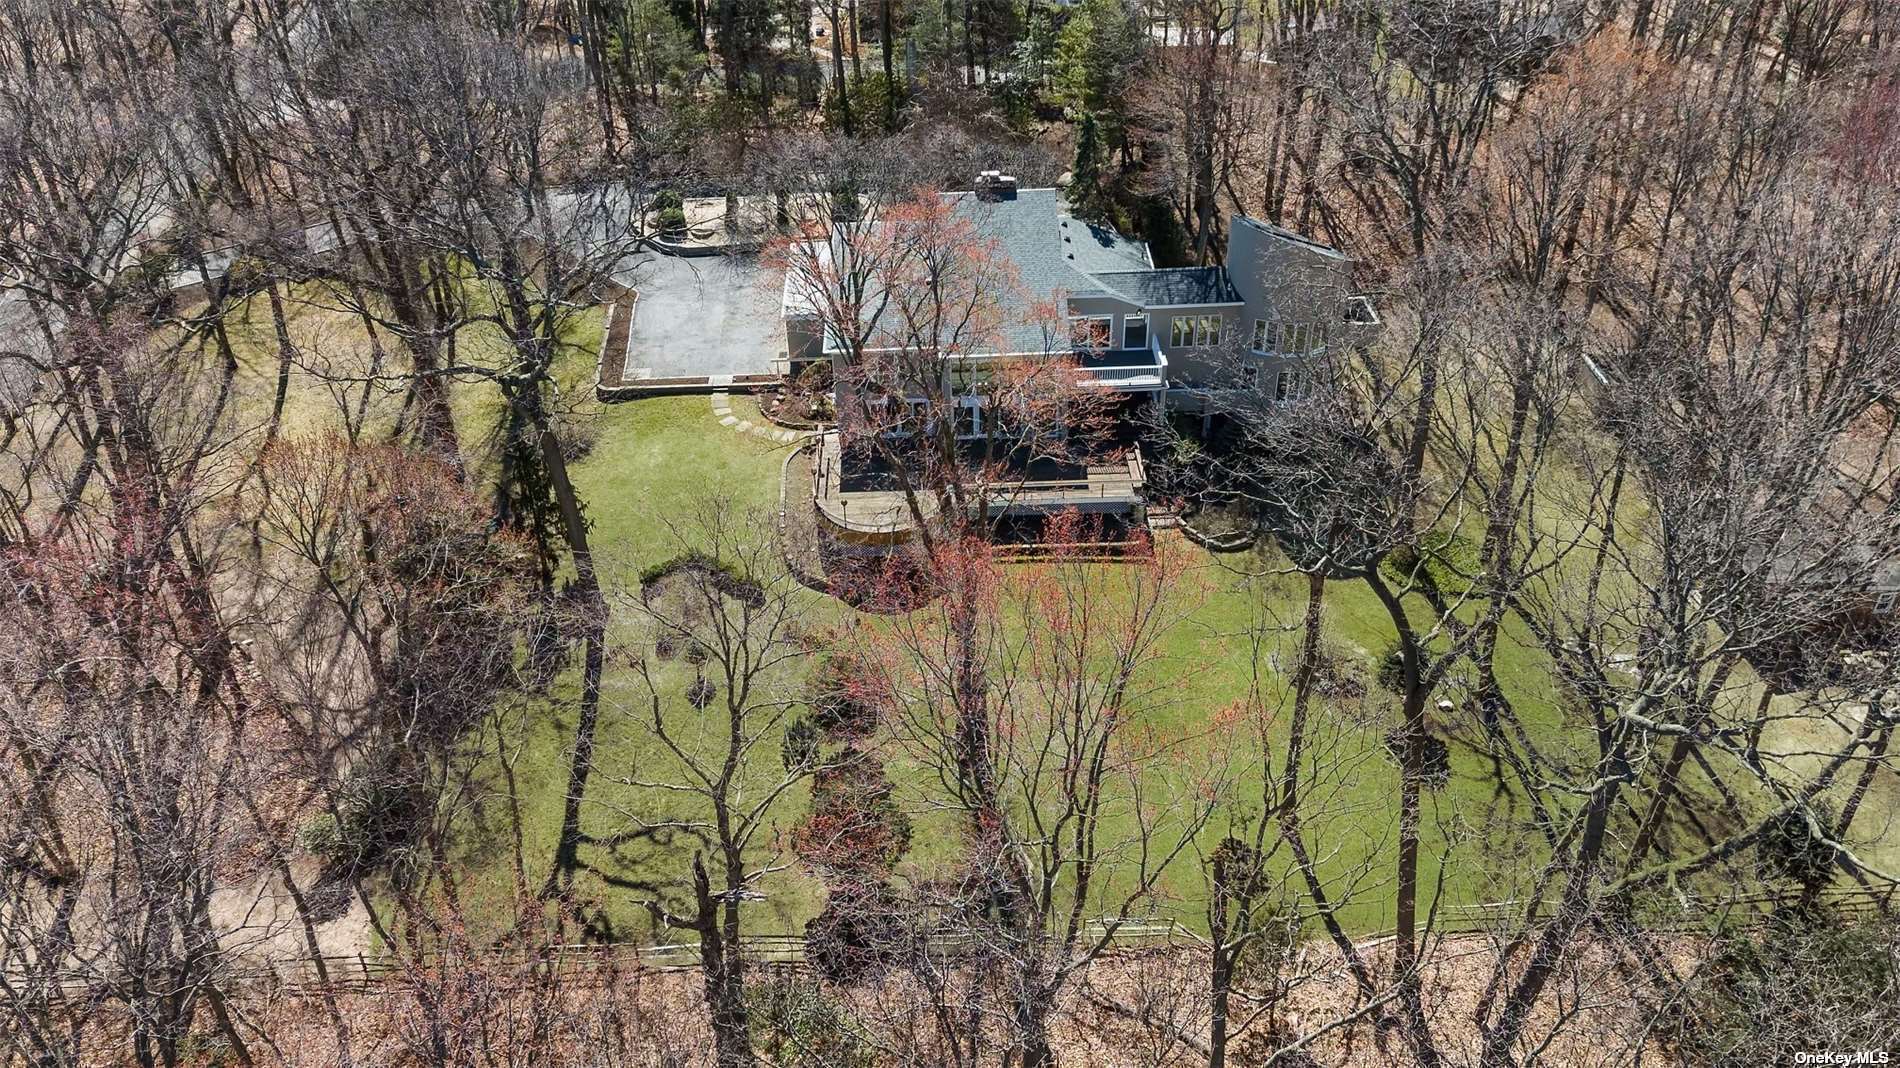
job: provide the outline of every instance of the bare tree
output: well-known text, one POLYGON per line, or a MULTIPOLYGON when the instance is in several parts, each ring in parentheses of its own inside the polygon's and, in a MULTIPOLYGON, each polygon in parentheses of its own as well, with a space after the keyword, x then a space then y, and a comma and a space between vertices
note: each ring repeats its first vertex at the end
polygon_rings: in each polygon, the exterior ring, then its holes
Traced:
POLYGON ((723 507, 713 505, 687 534, 694 548, 645 580, 628 605, 638 622, 633 667, 642 698, 617 716, 660 754, 659 759, 615 756, 606 765, 613 780, 635 791, 638 801, 620 809, 621 829, 583 838, 582 843, 608 855, 696 842, 689 872, 673 872, 659 885, 622 879, 603 864, 592 867, 608 884, 634 891, 657 925, 697 934, 705 1001, 721 1067, 754 1064, 744 939, 748 904, 762 898, 767 880, 787 867, 774 836, 788 793, 822 767, 817 753, 794 746, 787 729, 801 707, 802 694, 789 675, 805 654, 802 587, 788 574, 766 524, 723 507))
POLYGON ((1070 984, 1130 924, 1154 916, 1162 875, 1185 856, 1226 781, 1221 767, 1186 776, 1167 773, 1165 757, 1190 741, 1137 728, 1141 714, 1163 700, 1152 673, 1163 639, 1193 602, 1178 559, 1162 547, 1115 575, 1078 560, 1061 546, 1078 539, 1061 525, 1050 535, 1052 560, 1004 573, 980 540, 935 557, 931 587, 948 591, 929 606, 897 619, 887 636, 867 634, 861 660, 874 675, 898 751, 929 769, 934 789, 907 802, 942 810, 957 822, 961 843, 954 868, 899 891, 920 940, 903 956, 931 1014, 935 1055, 948 1063, 1052 1064, 1051 1019, 1070 984), (1024 630, 1015 620, 1039 618, 1043 626, 1024 630))

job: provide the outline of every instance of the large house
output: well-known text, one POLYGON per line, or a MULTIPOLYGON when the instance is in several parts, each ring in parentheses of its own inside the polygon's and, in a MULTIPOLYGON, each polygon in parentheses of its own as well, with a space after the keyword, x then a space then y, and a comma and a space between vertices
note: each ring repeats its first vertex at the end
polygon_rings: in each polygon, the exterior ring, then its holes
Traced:
MULTIPOLYGON (((1019 282, 1013 300, 1066 313, 1068 330, 1052 330, 1026 307, 1007 315, 994 351, 944 356, 941 387, 959 405, 959 436, 981 438, 984 432, 981 391, 957 385, 978 379, 967 371, 988 361, 1063 355, 1074 359, 1083 384, 1127 396, 1128 402, 1210 414, 1224 391, 1252 389, 1291 403, 1303 394, 1312 359, 1332 346, 1362 344, 1380 323, 1370 300, 1352 288, 1351 261, 1337 249, 1256 219, 1234 216, 1223 266, 1157 268, 1146 244, 1072 215, 1062 189, 1020 189, 1010 176, 985 171, 971 191, 942 194, 952 210, 997 247, 1019 282)), ((1066 508, 1113 513, 1139 510, 1145 479, 1138 450, 1122 462, 1026 472, 992 508, 1013 513, 1043 513, 1066 508)), ((819 512, 834 533, 860 544, 884 544, 907 537, 908 517, 888 485, 854 470, 837 434, 824 442, 815 497, 819 512)), ((787 274, 782 310, 791 365, 848 359, 799 277, 787 274)))

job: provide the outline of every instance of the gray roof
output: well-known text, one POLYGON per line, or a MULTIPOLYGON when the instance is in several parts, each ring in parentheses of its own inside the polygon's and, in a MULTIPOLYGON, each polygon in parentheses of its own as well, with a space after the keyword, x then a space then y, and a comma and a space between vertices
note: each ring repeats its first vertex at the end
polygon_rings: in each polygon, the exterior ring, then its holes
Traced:
POLYGON ((956 213, 971 220, 979 234, 994 241, 1016 271, 1023 289, 1024 303, 1006 317, 1012 321, 1003 338, 1008 349, 1021 352, 1040 351, 1047 347, 1046 331, 1031 313, 1031 303, 1050 301, 1058 292, 1073 295, 1117 295, 1093 276, 1101 272, 1148 270, 1152 265, 1145 243, 1069 215, 1065 192, 1054 189, 1023 189, 988 201, 971 192, 944 193, 956 213))
POLYGON ((1238 303, 1241 299, 1229 280, 1223 266, 1198 267, 1099 272, 1094 276, 1113 291, 1141 307, 1157 307, 1238 303))
POLYGON ((1242 215, 1234 215, 1233 222, 1238 225, 1247 225, 1285 241, 1300 245, 1312 251, 1328 257, 1344 261, 1348 258, 1338 249, 1308 236, 1295 232, 1265 221, 1242 215))
MULTIPOLYGON (((1066 344, 1066 328, 1039 320, 1036 306, 1053 304, 1057 296, 1110 298, 1139 308, 1241 303, 1241 298, 1223 267, 1155 268, 1146 243, 1071 215, 1065 192, 1058 188, 1022 189, 987 199, 974 192, 941 193, 955 215, 967 220, 980 239, 994 242, 1021 284, 1004 313, 1005 326, 997 348, 1002 352, 1033 353, 1045 352, 1053 341, 1049 329, 1054 326, 1066 344)), ((785 315, 812 314, 810 302, 801 297, 789 272, 782 304, 785 315)))

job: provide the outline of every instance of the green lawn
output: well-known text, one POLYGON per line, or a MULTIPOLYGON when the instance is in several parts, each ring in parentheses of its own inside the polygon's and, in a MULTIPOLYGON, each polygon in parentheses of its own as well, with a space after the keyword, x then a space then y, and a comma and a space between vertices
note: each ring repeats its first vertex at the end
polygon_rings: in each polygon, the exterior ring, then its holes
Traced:
MULTIPOLYGON (((558 370, 563 394, 592 445, 572 466, 610 597, 625 598, 641 569, 690 547, 697 515, 715 499, 764 516, 777 507, 783 450, 719 424, 701 395, 601 406, 589 394, 600 320, 592 315, 578 326, 558 370)), ((1228 760, 1240 773, 1232 804, 1207 831, 1207 844, 1245 823, 1258 804, 1262 757, 1252 728, 1236 728, 1230 737, 1206 737, 1209 722, 1255 690, 1280 718, 1306 587, 1272 551, 1216 557, 1193 549, 1204 597, 1186 623, 1170 633, 1147 715, 1150 727, 1198 739, 1182 758, 1190 766, 1228 760)), ((1355 882, 1345 919, 1360 931, 1390 926, 1397 776, 1380 740, 1392 721, 1391 700, 1372 681, 1374 661, 1394 639, 1383 609, 1361 583, 1334 582, 1326 601, 1326 640, 1335 659, 1358 664, 1372 694, 1366 699, 1328 702, 1317 708, 1314 737, 1325 772, 1309 795, 1311 846, 1335 888, 1355 882)), ((508 753, 507 768, 492 755, 483 762, 462 833, 466 875, 460 890, 477 911, 503 916, 513 887, 508 809, 518 805, 530 890, 545 876, 558 826, 573 730, 573 682, 564 676, 544 698, 524 700, 496 714, 483 749, 508 753)), ((1427 796, 1423 886, 1441 886, 1445 903, 1491 901, 1523 894, 1525 876, 1543 856, 1515 791, 1501 791, 1489 761, 1454 743, 1452 782, 1427 796)), ((624 829, 628 815, 664 812, 669 795, 621 786, 616 777, 663 777, 665 759, 626 717, 644 698, 628 665, 638 649, 617 629, 609 658, 599 763, 584 821, 590 834, 624 829)), ((1500 680, 1535 742, 1548 752, 1591 751, 1589 736, 1566 726, 1542 651, 1511 625, 1496 665, 1500 680)), ((321 368, 348 375, 368 368, 369 350, 355 317, 322 306, 323 293, 297 291, 287 301, 292 339, 321 368)), ((276 384, 276 348, 267 307, 259 297, 249 320, 230 323, 240 363, 240 427, 262 428, 276 384)), ((820 902, 817 885, 790 868, 772 877, 753 919, 754 931, 796 932, 820 902)), ((284 435, 320 433, 339 425, 338 387, 302 365, 293 371, 284 435)), ((677 842, 669 849, 590 850, 587 858, 618 878, 678 885, 689 849, 677 842)), ((500 408, 492 385, 465 381, 452 387, 458 425, 477 472, 500 408)), ((583 883, 624 937, 644 937, 646 922, 632 891, 589 878, 583 883)), ((1858 825, 1875 857, 1892 863, 1897 848, 1877 839, 1897 805, 1891 776, 1883 776, 1858 825)), ((1203 875, 1191 862, 1178 865, 1166 886, 1183 921, 1198 922, 1203 875)), ((367 395, 372 437, 393 425, 401 396, 377 387, 367 395)), ((912 858, 920 864, 949 855, 955 838, 921 825, 912 858)), ((850 614, 835 602, 812 593, 809 627, 829 626, 850 614)), ((1268 761, 1278 766, 1285 728, 1277 721, 1267 728, 1268 761)), ((779 823, 788 827, 804 809, 802 794, 780 802, 779 823)), ((485 349, 501 342, 473 328, 458 343, 485 349)), ((739 416, 757 418, 748 398, 735 397, 739 416)), ((1693 769, 1685 788, 1712 793, 1693 769)), ((776 764, 775 748, 759 758, 776 764)))
MULTIPOLYGON (((704 395, 605 406, 598 416, 599 434, 588 456, 571 466, 610 601, 617 606, 597 737, 596 771, 583 812, 583 829, 599 837, 626 830, 632 815, 647 819, 684 813, 690 805, 678 795, 623 785, 618 779, 666 779, 672 759, 636 721, 648 698, 629 660, 646 652, 624 627, 640 570, 693 546, 693 532, 704 509, 717 503, 768 520, 777 507, 780 468, 786 450, 718 424, 704 395)), ((483 771, 490 806, 519 805, 530 881, 536 887, 547 872, 556 843, 574 736, 577 684, 570 670, 546 699, 502 715, 516 796, 508 796, 509 777, 491 755, 483 771)), ((613 851, 591 846, 583 848, 582 860, 619 879, 678 887, 687 872, 692 845, 682 839, 663 849, 640 843, 613 851)), ((476 901, 488 896, 499 914, 513 888, 512 863, 500 822, 489 818, 469 825, 466 892, 476 901)), ((760 931, 798 931, 820 901, 817 886, 790 869, 770 879, 755 923, 760 931)), ((593 900, 621 937, 651 937, 639 892, 583 872, 576 884, 582 895, 593 900)), ((680 699, 684 668, 669 664, 664 676, 671 719, 689 725, 698 718, 680 699)), ((777 772, 777 745, 760 749, 756 781, 777 772)), ((804 809, 803 793, 784 797, 780 810, 787 825, 804 809)), ((834 603, 812 592, 814 620, 843 612, 834 603)))
MULTIPOLYGON (((578 326, 558 369, 563 394, 593 442, 572 468, 610 597, 625 597, 641 569, 687 548, 698 512, 715 499, 764 515, 777 507, 782 450, 717 423, 706 397, 694 396, 601 406, 589 396, 600 321, 592 315, 578 326)), ((1189 621, 1170 634, 1149 718, 1159 729, 1200 737, 1187 760, 1227 759, 1243 771, 1235 810, 1208 829, 1211 842, 1258 805, 1260 760, 1251 730, 1239 737, 1205 738, 1211 716, 1245 698, 1257 671, 1267 704, 1278 705, 1305 594, 1304 582, 1270 554, 1215 557, 1195 550, 1205 597, 1189 621)), ((537 887, 553 852, 572 741, 574 682, 564 676, 545 698, 520 701, 496 715, 483 749, 510 753, 507 770, 492 755, 480 769, 469 815, 461 823, 467 871, 461 890, 476 910, 503 916, 514 886, 508 808, 519 806, 528 882, 537 887)), ((1321 710, 1320 736, 1328 738, 1331 791, 1315 794, 1314 849, 1328 873, 1341 878, 1364 867, 1368 886, 1348 915, 1353 925, 1370 930, 1390 923, 1390 869, 1396 772, 1382 752, 1383 712, 1359 707, 1321 710)), ((286 294, 289 333, 304 356, 292 374, 283 432, 287 438, 340 427, 340 405, 363 395, 318 374, 359 375, 370 366, 370 348, 357 318, 336 309, 323 291, 301 287, 286 294)), ((618 641, 610 651, 597 776, 589 793, 585 829, 599 835, 625 827, 628 812, 653 814, 664 797, 620 786, 613 778, 656 774, 661 758, 626 716, 643 699, 627 663, 636 650, 618 641)), ((261 296, 228 324, 240 362, 239 425, 256 432, 266 420, 276 384, 276 343, 267 305, 261 296)), ((1337 655, 1366 666, 1393 640, 1382 609, 1361 584, 1333 583, 1327 599, 1327 635, 1337 655)), ((1454 750, 1455 782, 1429 799, 1428 830, 1448 829, 1464 841, 1496 801, 1490 771, 1466 751, 1454 750)), ((1514 646, 1498 668, 1540 738, 1561 735, 1538 654, 1514 646)), ((479 478, 500 407, 492 384, 470 380, 451 387, 458 427, 479 478)), ((792 870, 774 877, 754 929, 795 932, 818 904, 818 887, 792 870)), ((685 846, 669 851, 591 851, 590 859, 619 877, 675 883, 685 869, 685 846)), ((645 927, 631 892, 596 881, 584 886, 618 926, 645 927)), ((1197 918, 1203 878, 1192 862, 1177 866, 1168 885, 1186 921, 1197 918)), ((393 427, 401 397, 394 388, 369 388, 366 424, 373 438, 393 427)), ((1451 864, 1447 896, 1467 901, 1495 894, 1462 874, 1479 866, 1451 864)), ((483 327, 467 330, 457 340, 463 354, 498 356, 501 342, 483 327)), ((847 616, 844 607, 813 593, 811 624, 819 627, 847 616)), ((920 832, 914 855, 921 863, 945 853, 953 839, 920 832)), ((803 810, 802 795, 781 801, 781 822, 788 826, 803 810)), ((755 414, 748 398, 733 398, 741 418, 755 414)), ((1276 760, 1281 734, 1277 725, 1268 731, 1276 760)), ((1429 865, 1441 854, 1434 841, 1426 850, 1429 865)), ((1493 840, 1457 849, 1504 846, 1493 840)))
MULTIPOLYGON (((694 513, 711 497, 763 511, 776 507, 782 451, 717 423, 704 396, 606 406, 592 452, 574 467, 605 576, 624 592, 644 566, 672 557, 690 544, 694 513)), ((1148 725, 1195 738, 1186 761, 1230 760, 1241 776, 1234 812, 1221 815, 1207 833, 1210 844, 1258 806, 1260 759, 1252 731, 1209 738, 1207 725, 1215 713, 1246 698, 1257 671, 1266 703, 1279 705, 1304 602, 1306 583, 1272 552, 1217 557, 1194 550, 1204 599, 1188 621, 1169 634, 1148 725)), ((1347 920, 1363 930, 1389 926, 1397 771, 1382 753, 1391 702, 1373 685, 1373 696, 1344 708, 1321 707, 1315 736, 1324 740, 1330 772, 1314 794, 1313 849, 1330 877, 1364 873, 1347 920)), ((1519 849, 1485 825, 1501 805, 1488 763, 1454 747, 1454 781, 1428 798, 1427 887, 1438 879, 1435 862, 1447 854, 1446 900, 1493 900, 1500 888, 1475 882, 1479 865, 1458 863, 1471 850, 1519 849), (1448 854, 1438 846, 1447 836, 1457 842, 1448 854)), ((611 779, 637 773, 657 778, 667 760, 625 716, 644 696, 626 665, 635 648, 611 650, 597 777, 590 791, 585 826, 592 835, 623 829, 629 812, 655 813, 668 795, 623 787, 611 779)), ((532 877, 539 877, 551 855, 572 738, 572 687, 558 686, 551 702, 516 719, 509 736, 532 877)), ((1332 583, 1327 600, 1327 634, 1336 657, 1357 661, 1366 677, 1393 637, 1379 602, 1360 583, 1332 583)), ((1508 642, 1498 669, 1530 730, 1550 742, 1563 732, 1538 651, 1508 642)), ((774 878, 754 920, 755 930, 795 932, 818 905, 816 884, 789 871, 774 878)), ((593 848, 585 856, 624 879, 676 882, 685 871, 685 846, 670 852, 628 848, 612 858, 593 848)), ((583 883, 623 934, 646 928, 631 891, 591 879, 583 883)), ((506 893, 512 881, 494 842, 471 842, 473 892, 506 893)), ((1203 875, 1189 862, 1178 865, 1166 886, 1186 922, 1197 922, 1203 875)), ((954 839, 920 823, 912 860, 921 863, 947 855, 954 839)), ((821 626, 847 615, 839 604, 812 594, 812 623, 821 626)), ((803 797, 781 801, 780 821, 787 826, 802 813, 803 797)), ((1277 724, 1268 731, 1276 760, 1283 729, 1277 724)))

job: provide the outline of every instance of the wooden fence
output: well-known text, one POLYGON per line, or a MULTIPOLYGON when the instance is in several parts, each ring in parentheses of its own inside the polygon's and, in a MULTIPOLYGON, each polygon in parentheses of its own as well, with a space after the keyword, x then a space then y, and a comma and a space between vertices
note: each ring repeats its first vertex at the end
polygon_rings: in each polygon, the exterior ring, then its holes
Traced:
MULTIPOLYGON (((466 958, 470 967, 500 977, 563 975, 582 981, 607 982, 617 975, 690 970, 698 966, 697 942, 650 943, 569 943, 530 950, 505 947, 478 951, 466 958)), ((220 982, 258 986, 289 995, 313 993, 324 988, 346 992, 374 992, 405 976, 425 978, 447 961, 439 956, 420 961, 395 955, 297 956, 237 963, 221 975, 220 982)), ((1680 907, 1667 914, 1640 916, 1642 929, 1668 933, 1684 933, 1757 924, 1800 897, 1795 893, 1764 893, 1710 901, 1682 898, 1680 907)), ((1207 936, 1173 921, 1163 923, 1090 924, 1083 937, 1090 941, 1106 937, 1110 954, 1163 947, 1207 947, 1207 936)), ((1432 918, 1431 932, 1445 936, 1510 930, 1525 914, 1525 902, 1511 900, 1440 907, 1432 918)), ((801 934, 745 935, 740 947, 747 960, 762 969, 806 969, 806 940, 801 934)), ((1822 891, 1818 902, 1837 912, 1858 915, 1891 913, 1895 891, 1839 886, 1822 891)), ((6 978, 22 987, 45 989, 50 997, 81 997, 110 980, 95 973, 72 972, 46 977, 9 969, 6 978)), ((944 935, 926 941, 931 956, 947 960, 981 943, 969 936, 944 935)), ((1356 936, 1361 944, 1373 944, 1394 937, 1385 930, 1356 936)), ((1309 925, 1319 918, 1318 910, 1306 909, 1302 917, 1309 925)), ((1556 910, 1551 901, 1537 910, 1546 919, 1556 910)))

